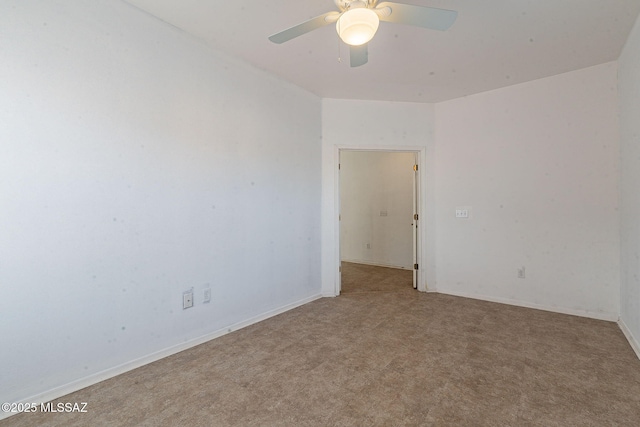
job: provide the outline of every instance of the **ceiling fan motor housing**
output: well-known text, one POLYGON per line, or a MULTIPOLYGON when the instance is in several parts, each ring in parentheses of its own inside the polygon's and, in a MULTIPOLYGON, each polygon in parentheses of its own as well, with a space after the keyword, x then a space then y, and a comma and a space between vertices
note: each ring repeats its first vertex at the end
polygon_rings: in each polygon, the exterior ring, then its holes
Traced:
POLYGON ((351 8, 362 7, 370 8, 374 8, 378 0, 334 0, 335 4, 341 11, 345 11, 351 8))

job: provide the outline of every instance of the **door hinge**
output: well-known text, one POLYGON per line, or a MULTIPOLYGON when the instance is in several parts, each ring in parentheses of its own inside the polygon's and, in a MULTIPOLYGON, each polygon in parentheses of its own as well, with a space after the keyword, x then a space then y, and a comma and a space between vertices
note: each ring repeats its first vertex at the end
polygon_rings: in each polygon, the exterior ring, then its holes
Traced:
POLYGON ((338 167, 339 171, 341 169, 341 165, 339 162, 338 167))
POLYGON ((418 214, 414 214, 414 220, 418 220, 419 219, 419 215, 418 214))
POLYGON ((416 164, 414 164, 413 169, 414 171, 418 171, 418 165, 416 164))
POLYGON ((414 264, 414 270, 418 270, 419 269, 419 265, 418 264, 414 264))

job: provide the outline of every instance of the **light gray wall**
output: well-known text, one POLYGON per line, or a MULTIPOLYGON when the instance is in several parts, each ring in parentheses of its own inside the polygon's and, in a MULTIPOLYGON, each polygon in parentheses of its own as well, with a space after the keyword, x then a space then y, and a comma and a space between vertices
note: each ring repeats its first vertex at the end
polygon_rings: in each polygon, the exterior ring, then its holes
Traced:
POLYGON ((3 2, 0 18, 0 279, 0 402, 17 401, 110 369, 320 294, 320 169, 321 101, 315 96, 206 47, 202 43, 120 1, 50 1, 20 0, 3 2), (196 292, 194 309, 182 310, 182 291, 193 287, 196 292), (212 292, 211 304, 202 304, 202 291, 208 285, 212 292))
POLYGON ((344 150, 340 154, 340 227, 341 257, 342 261, 409 269, 413 269, 413 199, 415 154, 403 152, 361 151, 344 150))
POLYGON ((632 340, 640 358, 640 193, 639 189, 640 181, 640 21, 638 19, 619 60, 619 95, 620 103, 621 187, 620 191, 621 207, 620 219, 621 223, 621 274, 620 311, 621 321, 633 336, 632 340))
POLYGON ((427 289, 612 320, 616 320, 619 312, 619 267, 620 263, 618 206, 619 136, 617 113, 617 63, 607 64, 433 105, 335 100, 323 100, 323 293, 331 295, 336 281, 334 248, 337 241, 336 178, 337 151, 341 147, 364 148, 374 146, 391 147, 412 144, 424 147, 426 165, 422 193, 426 223, 422 230, 424 240, 427 289), (455 219, 455 208, 471 206, 471 219, 455 219), (517 279, 517 269, 525 266, 526 279, 517 279))
POLYGON ((619 159, 616 78, 617 66, 614 62, 442 103, 436 104, 436 153, 437 291, 616 320, 619 308, 619 252, 618 181, 619 159), (471 220, 456 219, 454 213, 458 206, 471 206, 471 220), (517 269, 525 266, 525 279, 517 278, 517 269))

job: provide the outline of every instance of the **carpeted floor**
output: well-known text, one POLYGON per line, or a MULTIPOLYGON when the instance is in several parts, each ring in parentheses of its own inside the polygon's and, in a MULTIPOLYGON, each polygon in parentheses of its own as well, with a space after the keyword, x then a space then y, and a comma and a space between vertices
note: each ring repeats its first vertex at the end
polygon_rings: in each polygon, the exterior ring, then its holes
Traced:
MULTIPOLYGON (((444 295, 419 293, 409 286, 392 292, 346 292, 338 298, 325 298, 64 397, 58 402, 88 402, 86 414, 21 414, 0 422, 4 426, 415 426, 638 426, 640 422, 640 363, 616 324, 583 318, 444 295)), ((398 280, 404 281, 407 271, 398 270, 398 280)))
POLYGON ((344 262, 341 262, 342 273, 341 280, 341 293, 362 292, 378 292, 382 291, 391 292, 413 289, 413 271, 391 268, 344 262))

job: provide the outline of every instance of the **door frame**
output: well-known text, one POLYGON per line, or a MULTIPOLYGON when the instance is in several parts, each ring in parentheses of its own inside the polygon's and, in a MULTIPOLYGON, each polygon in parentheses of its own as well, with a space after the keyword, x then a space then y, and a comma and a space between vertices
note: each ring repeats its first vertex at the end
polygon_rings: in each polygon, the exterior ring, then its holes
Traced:
POLYGON ((416 192, 417 212, 419 216, 419 224, 416 240, 416 257, 419 267, 416 274, 417 291, 428 292, 425 272, 427 264, 426 252, 423 250, 426 239, 425 215, 426 209, 426 202, 425 191, 427 187, 425 182, 426 178, 426 147, 414 146, 396 146, 392 147, 368 146, 335 145, 333 154, 334 174, 334 210, 333 214, 334 250, 333 270, 335 274, 333 296, 339 296, 341 289, 340 216, 340 176, 339 167, 341 151, 370 151, 393 152, 406 152, 413 153, 417 156, 418 173, 416 184, 418 188, 416 192))

